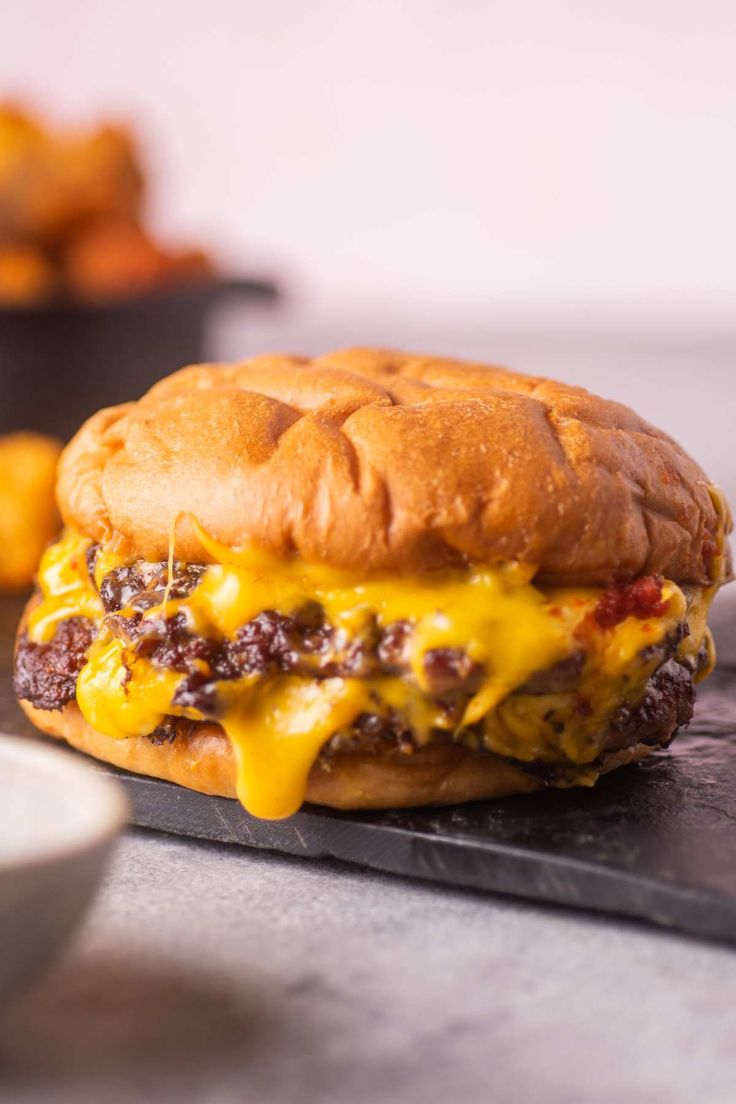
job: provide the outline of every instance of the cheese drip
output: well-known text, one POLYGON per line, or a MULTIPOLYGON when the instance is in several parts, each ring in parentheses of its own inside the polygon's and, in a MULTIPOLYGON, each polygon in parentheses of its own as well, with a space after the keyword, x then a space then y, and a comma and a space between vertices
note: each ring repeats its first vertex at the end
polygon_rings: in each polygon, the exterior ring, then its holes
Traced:
MULTIPOLYGON (((675 583, 666 580, 662 589, 663 614, 645 620, 630 616, 611 629, 597 629, 592 616, 602 592, 594 588, 539 589, 532 584, 533 568, 512 563, 414 578, 390 576, 366 580, 325 566, 279 559, 257 548, 229 549, 197 530, 211 561, 194 590, 184 599, 168 599, 144 614, 147 619, 185 614, 193 634, 231 639, 240 627, 267 609, 292 614, 307 602, 317 602, 342 640, 354 640, 374 621, 382 628, 403 620, 411 623, 408 657, 411 674, 404 678, 311 678, 293 675, 252 675, 217 683, 217 718, 232 745, 237 771, 237 794, 247 809, 259 817, 280 818, 295 812, 304 800, 309 774, 325 742, 337 732, 348 729, 361 713, 396 709, 406 717, 419 741, 431 739, 434 729, 448 729, 447 717, 429 695, 425 655, 436 648, 460 648, 484 670, 482 683, 467 705, 458 730, 449 736, 469 743, 464 727, 481 722, 481 736, 473 732, 475 744, 522 760, 565 758, 580 765, 594 761, 600 751, 597 740, 603 720, 623 701, 636 701, 658 663, 654 651, 688 614, 696 629, 679 648, 682 657, 696 655, 706 634, 705 615, 714 587, 687 597, 675 583), (534 696, 517 692, 531 676, 582 650, 586 657, 578 689, 590 703, 587 715, 578 716, 577 694, 534 696)), ((71 532, 47 552, 38 575, 42 599, 28 620, 31 639, 48 641, 61 618, 79 615, 93 619, 101 628, 77 682, 77 704, 93 729, 117 739, 148 735, 169 715, 206 720, 198 710, 173 704, 182 675, 154 665, 105 628, 101 603, 86 569, 85 553, 91 542, 71 532)), ((95 560, 96 583, 122 561, 103 549, 95 560)))

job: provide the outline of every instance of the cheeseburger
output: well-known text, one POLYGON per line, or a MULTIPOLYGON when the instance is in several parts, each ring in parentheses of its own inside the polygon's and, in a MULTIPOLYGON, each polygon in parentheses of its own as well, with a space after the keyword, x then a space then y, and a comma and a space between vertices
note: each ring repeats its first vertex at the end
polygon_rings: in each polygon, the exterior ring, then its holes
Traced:
POLYGON ((305 799, 343 809, 450 803, 593 783, 600 775, 667 745, 691 717, 696 683, 713 667, 713 649, 706 621, 711 598, 730 574, 725 503, 698 466, 674 441, 625 408, 579 389, 493 367, 361 348, 308 359, 263 356, 241 364, 191 366, 163 380, 139 401, 99 412, 84 425, 61 457, 57 494, 66 532, 45 553, 17 641, 15 689, 28 715, 40 729, 116 766, 240 800, 254 816, 280 819, 294 813, 305 799))

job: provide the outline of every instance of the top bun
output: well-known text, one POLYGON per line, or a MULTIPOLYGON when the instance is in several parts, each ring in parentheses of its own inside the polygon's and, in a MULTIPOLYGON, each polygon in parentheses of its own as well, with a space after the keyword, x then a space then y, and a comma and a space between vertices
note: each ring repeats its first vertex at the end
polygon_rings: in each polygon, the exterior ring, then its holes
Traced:
POLYGON ((645 574, 661 574, 680 583, 705 584, 719 522, 704 473, 674 441, 625 407, 574 387, 493 367, 382 350, 353 349, 311 359, 281 356, 258 357, 240 364, 191 366, 163 379, 139 401, 101 411, 88 420, 66 449, 60 465, 58 495, 63 517, 96 540, 114 539, 132 558, 166 559, 171 525, 176 524, 176 558, 205 563, 208 559, 186 514, 192 514, 213 537, 232 547, 251 541, 280 555, 292 554, 362 572, 381 570, 414 572, 456 563, 516 560, 536 565, 546 583, 605 585, 645 574))

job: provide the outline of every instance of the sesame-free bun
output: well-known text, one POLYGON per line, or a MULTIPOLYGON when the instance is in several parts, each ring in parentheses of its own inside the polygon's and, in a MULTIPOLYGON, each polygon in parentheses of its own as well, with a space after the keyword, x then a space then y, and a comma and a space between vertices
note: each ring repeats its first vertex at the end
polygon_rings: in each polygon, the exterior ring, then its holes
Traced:
MULTIPOLYGON (((393 808, 451 804, 531 793, 545 788, 545 783, 501 756, 452 744, 432 744, 409 754, 395 749, 378 752, 345 751, 336 753, 325 763, 319 759, 311 770, 305 800, 341 809, 393 808)), ((207 721, 192 727, 186 725, 171 743, 156 744, 144 736, 117 740, 96 732, 85 720, 75 702, 56 712, 39 710, 26 701, 19 702, 32 723, 46 734, 61 738, 80 751, 129 771, 167 780, 207 794, 236 797, 236 768, 231 746, 220 725, 207 721)), ((640 744, 605 755, 597 771, 599 775, 647 756, 656 748, 640 744)), ((591 784, 596 774, 588 768, 587 785, 591 784)), ((557 784, 568 787, 572 778, 557 784)))
POLYGON ((310 360, 285 356, 259 357, 239 364, 191 366, 163 380, 137 402, 103 410, 88 420, 67 448, 61 461, 58 494, 64 518, 96 540, 115 540, 132 558, 166 559, 171 525, 176 524, 176 558, 196 562, 208 561, 187 515, 193 515, 210 535, 232 547, 251 541, 280 555, 292 554, 357 571, 419 571, 454 563, 517 559, 538 566, 543 583, 602 585, 656 572, 681 583, 707 584, 708 551, 718 528, 705 474, 674 441, 623 406, 569 386, 492 367, 380 350, 354 349, 310 360))

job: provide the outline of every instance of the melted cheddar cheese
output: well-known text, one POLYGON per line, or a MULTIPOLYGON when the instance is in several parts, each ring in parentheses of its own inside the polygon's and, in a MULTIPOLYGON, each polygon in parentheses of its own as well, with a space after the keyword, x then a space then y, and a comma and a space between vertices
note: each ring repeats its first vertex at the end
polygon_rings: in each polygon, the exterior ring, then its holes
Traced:
MULTIPOLYGON (((662 658, 657 650, 687 617, 691 631, 680 646, 680 659, 695 658, 707 637, 705 619, 714 587, 686 593, 672 581, 663 582, 660 616, 644 619, 630 615, 610 629, 600 629, 592 616, 602 592, 594 588, 536 588, 532 568, 512 563, 413 578, 393 577, 365 579, 321 565, 281 560, 255 548, 228 549, 198 529, 199 538, 212 562, 187 598, 165 598, 142 616, 161 618, 184 612, 190 632, 210 638, 232 638, 239 628, 267 609, 290 614, 309 602, 318 602, 340 639, 354 640, 373 622, 381 628, 403 620, 412 625, 408 646, 409 673, 406 677, 316 678, 286 674, 248 675, 218 683, 217 719, 231 742, 237 767, 237 795, 248 810, 259 817, 280 818, 297 811, 305 796, 308 776, 324 744, 335 734, 347 730, 361 713, 397 710, 406 718, 420 743, 444 729, 448 737, 521 760, 566 761, 583 769, 600 754, 600 729, 622 702, 635 702, 662 658), (460 723, 451 722, 430 693, 424 657, 437 648, 460 648, 483 670, 482 681, 465 706, 460 723), (585 660, 574 693, 524 693, 529 678, 582 651, 585 660)), ((97 586, 122 561, 112 552, 98 549, 92 583, 85 560, 90 541, 71 530, 44 554, 39 573, 41 600, 29 616, 30 639, 47 642, 61 619, 80 615, 96 621, 99 630, 77 682, 77 703, 92 728, 115 739, 149 735, 168 715, 205 719, 199 710, 173 704, 182 674, 154 665, 107 628, 97 586)))

